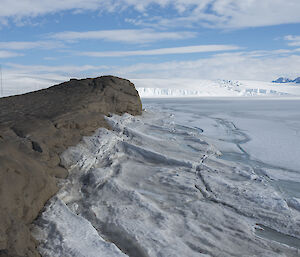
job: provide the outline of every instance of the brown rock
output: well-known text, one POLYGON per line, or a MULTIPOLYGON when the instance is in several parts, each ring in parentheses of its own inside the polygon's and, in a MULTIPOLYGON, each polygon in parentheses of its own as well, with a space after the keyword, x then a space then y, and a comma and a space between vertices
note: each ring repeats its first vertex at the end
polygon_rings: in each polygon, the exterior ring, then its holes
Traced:
POLYGON ((47 200, 57 192, 58 188, 56 184, 57 178, 66 178, 67 170, 61 166, 59 156, 68 146, 75 145, 79 142, 83 135, 90 135, 99 127, 109 128, 103 116, 111 113, 122 114, 127 112, 133 115, 141 115, 142 108, 141 101, 134 85, 127 80, 111 76, 104 76, 94 79, 72 80, 46 89, 22 95, 9 97, 0 99, 0 228, 0 256, 29 256, 35 257, 39 255, 35 249, 36 243, 30 233, 30 225, 37 216, 47 200))

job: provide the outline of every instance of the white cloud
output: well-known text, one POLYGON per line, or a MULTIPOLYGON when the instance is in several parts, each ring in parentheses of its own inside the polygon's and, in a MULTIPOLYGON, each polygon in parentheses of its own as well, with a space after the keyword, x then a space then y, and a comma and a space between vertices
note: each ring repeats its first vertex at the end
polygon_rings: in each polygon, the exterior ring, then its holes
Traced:
POLYGON ((194 8, 190 9, 179 16, 169 19, 162 17, 157 22, 159 25, 168 27, 177 26, 188 26, 201 24, 205 26, 229 29, 235 29, 249 27, 257 27, 293 23, 300 23, 300 18, 299 14, 300 8, 300 1, 296 0, 291 0, 287 1, 283 0, 244 0, 240 1, 234 0, 207 0, 205 1, 188 1, 186 6, 194 2, 194 8), (197 4, 196 2, 201 2, 197 4))
POLYGON ((218 54, 211 57, 190 61, 176 61, 160 63, 156 64, 142 63, 126 67, 121 67, 115 71, 119 76, 123 76, 131 78, 188 78, 211 79, 236 79, 255 80, 270 81, 280 76, 295 77, 299 76, 300 59, 300 55, 278 56, 255 57, 249 54, 237 53, 218 54))
POLYGON ((110 30, 88 31, 81 32, 69 31, 61 32, 51 35, 50 34, 50 38, 67 41, 85 40, 92 39, 98 39, 102 40, 129 43, 146 43, 153 42, 161 40, 174 40, 192 38, 198 35, 194 32, 183 32, 185 31, 177 32, 158 32, 151 29, 142 29, 138 30, 132 29, 130 30, 110 30))
POLYGON ((298 0, 234 0, 143 0, 145 1, 137 0, 67 0, 46 0, 42 1, 38 0, 1 0, 0 19, 4 25, 5 23, 4 19, 10 18, 19 20, 23 18, 33 17, 62 11, 71 10, 78 12, 90 11, 109 12, 120 12, 129 9, 133 9, 146 15, 154 3, 158 12, 168 10, 175 10, 173 17, 164 18, 163 14, 154 21, 145 15, 134 22, 141 23, 149 23, 153 25, 153 21, 165 26, 181 26, 202 25, 225 28, 237 28, 267 26, 274 25, 300 22, 300 1, 298 0))
POLYGON ((99 52, 78 52, 77 54, 82 56, 97 57, 115 57, 136 56, 160 55, 175 54, 180 54, 197 53, 208 52, 229 51, 236 50, 240 49, 240 47, 229 45, 197 45, 195 46, 178 47, 170 48, 165 48, 146 50, 125 51, 99 52))
POLYGON ((9 51, 0 51, 0 58, 9 58, 13 57, 22 56, 22 54, 9 51))
POLYGON ((249 27, 253 27, 266 26, 290 23, 296 23, 300 22, 300 18, 299 14, 300 8, 300 2, 297 0, 291 0, 287 1, 283 0, 245 0, 241 1, 231 0, 218 0, 213 3, 212 9, 216 14, 222 18, 215 25, 222 27, 236 28, 249 27))
POLYGON ((288 35, 289 36, 285 36, 284 38, 287 42, 288 40, 288 45, 291 46, 300 46, 300 36, 288 35))
POLYGON ((94 77, 107 74, 115 75, 127 78, 181 78, 216 79, 234 79, 255 80, 270 81, 280 76, 295 77, 299 77, 300 55, 293 53, 281 55, 284 49, 279 49, 277 54, 273 51, 263 53, 253 52, 246 53, 242 52, 216 54, 211 57, 194 60, 165 62, 159 63, 139 63, 128 66, 116 66, 88 65, 78 66, 74 65, 70 66, 47 66, 45 65, 31 66, 12 64, 6 65, 6 70, 4 76, 8 69, 11 73, 18 74, 22 77, 33 77, 37 76, 44 79, 62 76, 65 78, 76 77, 94 77))
POLYGON ((42 65, 23 65, 12 63, 8 63, 4 66, 6 66, 10 67, 10 70, 14 70, 16 72, 14 73, 25 74, 37 74, 35 75, 46 73, 62 74, 66 75, 67 74, 71 76, 75 76, 77 74, 82 75, 84 72, 98 70, 105 70, 109 69, 109 66, 103 65, 96 66, 94 65, 83 65, 79 66, 73 65, 58 65, 54 66, 42 65))
POLYGON ((63 44, 59 42, 49 41, 13 41, 1 42, 0 40, 0 49, 18 50, 33 49, 39 48, 48 49, 54 49, 59 47, 63 47, 63 44))
MULTIPOLYGON (((289 56, 293 54, 297 54, 300 53, 300 48, 295 48, 293 49, 285 49, 267 50, 260 50, 245 52, 239 52, 234 54, 238 55, 243 56, 250 58, 267 58, 265 57, 271 58, 275 58, 275 59, 279 57, 289 56)), ((227 55, 227 53, 225 53, 223 54, 227 55)), ((221 54, 218 55, 221 56, 221 54)))

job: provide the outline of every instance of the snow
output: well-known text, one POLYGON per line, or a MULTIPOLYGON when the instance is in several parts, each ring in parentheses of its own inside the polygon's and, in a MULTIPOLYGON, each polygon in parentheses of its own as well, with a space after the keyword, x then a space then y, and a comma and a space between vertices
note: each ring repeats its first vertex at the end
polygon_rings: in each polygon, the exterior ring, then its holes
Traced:
MULTIPOLYGON (((243 96, 247 97, 260 96, 276 97, 289 96, 300 96, 300 85, 295 83, 273 83, 258 81, 228 80, 209 80, 193 79, 177 78, 175 79, 130 79, 135 85, 141 97, 145 98, 170 97, 226 97, 238 97, 243 96)), ((46 88, 59 83, 70 80, 70 78, 62 76, 58 76, 53 74, 49 74, 45 76, 29 76, 25 74, 12 74, 6 72, 3 76, 3 95, 0 91, 0 97, 21 94, 46 88)))
POLYGON ((198 126, 204 129, 205 133, 212 137, 215 135, 224 140, 228 139, 235 140, 240 136, 240 132, 245 132, 251 139, 243 143, 243 148, 255 159, 271 164, 299 171, 300 167, 300 147, 300 101, 296 99, 281 99, 274 100, 248 99, 239 99, 225 98, 219 101, 211 100, 200 100, 174 101, 168 107, 175 108, 177 112, 182 112, 184 117, 183 123, 189 119, 194 126, 198 126), (234 131, 230 135, 226 126, 226 121, 232 122, 238 129, 234 131), (211 124, 204 127, 204 121, 208 119, 211 124))
POLYGON ((71 257, 75 256, 82 257, 97 257, 101 256, 122 257, 128 256, 120 251, 114 244, 104 241, 89 221, 71 212, 64 202, 59 199, 53 198, 47 206, 47 211, 45 211, 39 221, 43 223, 43 231, 37 225, 34 234, 41 243, 40 248, 40 253, 44 256, 61 257, 62 251, 64 257, 71 257), (51 237, 54 233, 56 237, 51 237))
POLYGON ((17 74, 6 71, 6 72, 2 74, 2 89, 0 93, 0 97, 4 97, 13 95, 17 95, 26 93, 46 88, 64 82, 70 79, 64 76, 59 76, 54 74, 50 74, 38 75, 34 76, 21 73, 17 74))
POLYGON ((287 95, 296 96, 300 96, 300 86, 293 83, 283 84, 255 81, 219 80, 209 80, 187 79, 133 79, 139 93, 142 98, 165 97, 197 97, 220 96, 229 96, 233 97, 246 96, 289 96, 287 95))
MULTIPOLYGON (((61 158, 64 164, 69 167, 70 177, 62 183, 62 188, 46 207, 35 225, 35 237, 43 243, 39 247, 42 256, 87 256, 115 256, 149 257, 190 256, 299 256, 300 250, 296 246, 300 237, 300 228, 299 193, 296 188, 300 172, 286 167, 280 167, 275 163, 265 163, 263 159, 257 160, 255 154, 257 150, 250 144, 252 140, 263 140, 259 133, 267 133, 277 124, 282 134, 286 134, 285 142, 288 146, 294 140, 299 140, 292 129, 298 129, 299 102, 295 100, 281 100, 213 99, 144 99, 145 111, 141 117, 126 115, 107 118, 113 130, 99 129, 92 137, 85 137, 79 145, 70 148, 62 154, 61 158), (258 132, 255 128, 265 121, 263 131, 258 132), (277 106, 283 108, 275 114, 270 113, 277 106), (258 236, 256 223, 263 230, 258 236), (244 146, 250 143, 249 150, 244 146)), ((276 131, 260 145, 269 151, 268 147, 275 148, 269 141, 274 141, 278 135, 276 131)), ((291 155, 297 150, 284 147, 274 149, 275 153, 288 150, 291 155)), ((299 159, 293 165, 299 165, 299 159)))

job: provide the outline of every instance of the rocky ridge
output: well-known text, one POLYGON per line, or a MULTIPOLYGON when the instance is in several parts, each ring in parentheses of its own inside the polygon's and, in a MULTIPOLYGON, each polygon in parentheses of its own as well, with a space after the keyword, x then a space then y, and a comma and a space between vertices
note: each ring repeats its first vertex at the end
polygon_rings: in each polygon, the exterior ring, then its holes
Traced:
POLYGON ((49 88, 17 96, 8 97, 0 99, 0 229, 0 256, 9 256, 18 257, 22 256, 35 257, 39 255, 36 249, 36 243, 32 237, 30 231, 31 224, 38 215, 48 199, 58 191, 57 180, 67 177, 68 173, 66 169, 60 162, 60 155, 67 147, 77 144, 83 136, 90 135, 99 127, 110 128, 103 117, 111 113, 122 114, 126 112, 135 115, 141 114, 142 110, 141 100, 133 84, 127 80, 111 76, 104 76, 92 79, 72 80, 49 88))

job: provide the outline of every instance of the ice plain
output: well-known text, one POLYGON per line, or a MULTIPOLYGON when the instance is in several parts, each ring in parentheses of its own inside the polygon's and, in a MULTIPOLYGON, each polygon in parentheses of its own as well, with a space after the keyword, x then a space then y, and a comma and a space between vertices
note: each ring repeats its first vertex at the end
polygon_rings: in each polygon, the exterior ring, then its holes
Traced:
POLYGON ((300 169, 299 152, 300 100, 224 99, 196 99, 150 99, 144 100, 145 111, 142 117, 133 117, 129 115, 108 117, 113 130, 100 129, 91 137, 86 137, 79 145, 69 148, 61 157, 65 164, 70 167, 70 175, 67 181, 61 181, 62 189, 48 204, 35 225, 34 235, 41 242, 39 250, 43 256, 131 256, 135 257, 178 256, 300 256, 300 234, 300 169))

